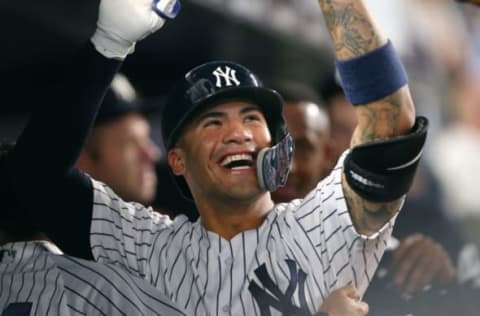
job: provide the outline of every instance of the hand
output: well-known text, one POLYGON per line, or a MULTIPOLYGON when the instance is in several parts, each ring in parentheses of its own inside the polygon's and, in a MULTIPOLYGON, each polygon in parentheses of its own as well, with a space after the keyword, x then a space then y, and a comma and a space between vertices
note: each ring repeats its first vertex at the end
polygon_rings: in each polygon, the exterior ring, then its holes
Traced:
POLYGON ((118 58, 122 59, 134 51, 135 43, 161 28, 165 22, 164 18, 160 17, 160 11, 164 11, 163 17, 169 16, 174 17, 179 9, 179 0, 169 0, 155 1, 155 10, 151 0, 101 0, 100 4, 96 30, 91 40, 98 51, 105 56, 109 58, 118 58))
POLYGON ((454 278, 455 270, 450 258, 442 246, 430 238, 420 234, 414 234, 401 241, 399 246, 393 253, 392 265, 391 269, 394 276, 394 282, 402 289, 408 293, 415 293, 424 289, 428 286, 435 284, 446 284, 454 278))
POLYGON ((364 316, 368 314, 369 308, 368 304, 364 302, 360 301, 361 295, 360 291, 356 289, 353 285, 350 284, 345 286, 334 291, 326 298, 321 306, 321 311, 325 313, 329 316, 364 316))

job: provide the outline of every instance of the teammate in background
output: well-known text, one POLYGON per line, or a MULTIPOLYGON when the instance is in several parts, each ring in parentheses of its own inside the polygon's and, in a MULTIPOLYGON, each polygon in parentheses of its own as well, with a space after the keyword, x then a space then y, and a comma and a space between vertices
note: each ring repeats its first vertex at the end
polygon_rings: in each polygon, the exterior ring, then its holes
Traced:
POLYGON ((37 230, 33 224, 26 217, 26 213, 18 202, 5 174, 3 161, 10 149, 8 145, 0 145, 0 197, 2 201, 2 218, 0 238, 0 316, 57 315, 186 315, 155 288, 143 279, 133 276, 119 266, 88 261, 64 255, 53 243, 49 242, 46 236, 37 230))
MULTIPOLYGON (((272 193, 272 198, 275 203, 289 202, 294 199, 305 197, 316 185, 319 181, 327 176, 331 170, 331 152, 332 148, 330 138, 330 125, 328 115, 322 101, 315 91, 307 86, 294 82, 282 82, 275 86, 276 91, 280 93, 285 101, 283 111, 290 135, 292 136, 295 144, 295 150, 291 168, 285 185, 272 193)), ((334 158, 337 162, 339 156, 334 158)))
MULTIPOLYGON (((83 257, 94 256, 97 261, 116 262, 148 281, 193 316, 214 313, 253 315, 309 315, 318 312, 327 295, 351 282, 363 294, 373 274, 414 171, 425 139, 426 120, 416 119, 405 75, 391 45, 376 30, 361 0, 319 2, 332 36, 344 82, 349 83, 349 93, 358 104, 359 123, 352 141, 353 152, 341 158, 334 172, 303 200, 275 206, 269 193, 284 183, 292 154, 292 144, 282 117, 282 99, 275 91, 263 87, 252 72, 235 63, 215 62, 202 65, 189 72, 172 93, 162 122, 169 163, 180 185, 188 183, 185 193, 193 196, 201 218, 193 224, 181 215, 173 221, 137 204, 124 202, 107 186, 71 169, 69 163, 76 160, 77 145, 82 143, 84 135, 77 135, 75 131, 87 132, 88 122, 63 111, 60 116, 64 122, 62 133, 74 145, 57 147, 43 152, 50 159, 61 160, 51 162, 40 156, 42 171, 29 164, 33 152, 40 146, 34 140, 43 137, 51 124, 38 123, 29 129, 36 135, 24 134, 7 163, 17 192, 26 202, 38 198, 38 187, 49 181, 59 184, 53 199, 70 198, 32 213, 33 218, 62 249, 83 257), (385 155, 385 148, 401 152, 392 156, 385 155), (365 89, 359 85, 366 82, 376 89, 365 89), (395 168, 394 177, 387 172, 387 168, 395 168)), ((74 109, 90 119, 95 105, 74 109)), ((94 90, 95 94, 104 90, 104 86, 94 90)))
POLYGON ((111 87, 108 91, 100 108, 96 121, 77 162, 77 167, 94 178, 107 184, 125 201, 133 201, 148 205, 154 201, 157 185, 157 176, 155 170, 155 163, 160 159, 160 150, 150 137, 150 126, 143 114, 134 89, 125 77, 117 75, 114 79, 111 87))
MULTIPOLYGON (((46 109, 43 117, 37 113, 39 119, 30 123, 19 141, 19 148, 0 144, 0 198, 2 202, 0 226, 0 310, 1 316, 54 315, 186 315, 150 284, 140 278, 132 276, 128 271, 111 263, 103 264, 87 261, 64 255, 38 228, 36 224, 26 215, 34 209, 41 208, 43 202, 48 201, 48 195, 42 195, 55 188, 52 183, 42 182, 44 184, 49 184, 49 188, 38 187, 39 195, 31 195, 37 200, 31 201, 22 200, 15 183, 22 174, 12 173, 8 166, 8 162, 21 152, 24 145, 33 140, 37 125, 49 122, 50 111, 46 109)), ((124 58, 127 52, 131 52, 136 41, 157 30, 164 24, 164 20, 152 11, 151 1, 138 1, 134 4, 128 1, 120 1, 102 0, 100 7, 97 31, 92 39, 97 51, 91 45, 83 50, 76 62, 81 64, 72 75, 71 79, 47 107, 51 107, 55 111, 69 113, 79 121, 89 124, 94 116, 82 116, 79 112, 88 94, 92 92, 93 105, 98 105, 107 86, 121 63, 118 59, 124 58), (71 103, 71 108, 63 106, 64 96, 77 96, 71 103), (102 74, 98 78, 92 75, 93 68, 96 74, 102 74), (125 21, 124 16, 129 14, 130 20, 125 21), (127 50, 122 53, 122 46, 127 50)), ((70 146, 61 137, 63 122, 52 123, 58 130, 42 129, 45 139, 49 139, 57 146, 70 146)), ((32 164, 41 163, 32 168, 42 168, 42 159, 33 158, 32 164)), ((76 130, 84 139, 87 129, 76 130)), ((42 145, 42 149, 48 151, 50 145, 42 145)), ((54 157, 48 157, 54 163, 58 161, 54 157)), ((25 185, 28 191, 36 188, 25 185)), ((75 143, 75 148, 82 144, 75 143)), ((41 113, 44 109, 36 110, 41 113)))

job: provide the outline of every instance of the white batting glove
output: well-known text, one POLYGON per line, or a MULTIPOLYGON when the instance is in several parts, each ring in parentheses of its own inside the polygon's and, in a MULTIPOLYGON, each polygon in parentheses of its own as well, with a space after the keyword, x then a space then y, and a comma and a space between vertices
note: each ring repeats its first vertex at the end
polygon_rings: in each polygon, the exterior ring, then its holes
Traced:
POLYGON ((108 58, 115 58, 124 59, 126 56, 134 51, 135 43, 161 28, 165 22, 165 19, 171 19, 175 17, 180 8, 179 0, 147 0, 101 0, 100 4, 96 30, 91 39, 95 47, 100 53, 108 58))

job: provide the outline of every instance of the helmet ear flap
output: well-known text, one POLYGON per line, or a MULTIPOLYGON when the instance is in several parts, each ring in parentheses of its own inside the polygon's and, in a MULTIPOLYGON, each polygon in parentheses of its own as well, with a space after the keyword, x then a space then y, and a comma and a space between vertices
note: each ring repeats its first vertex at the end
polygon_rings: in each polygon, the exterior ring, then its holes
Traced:
POLYGON ((291 168, 294 154, 294 141, 290 134, 287 134, 282 140, 272 147, 262 149, 257 156, 257 177, 261 188, 272 192, 275 191, 286 184, 289 172, 291 168))

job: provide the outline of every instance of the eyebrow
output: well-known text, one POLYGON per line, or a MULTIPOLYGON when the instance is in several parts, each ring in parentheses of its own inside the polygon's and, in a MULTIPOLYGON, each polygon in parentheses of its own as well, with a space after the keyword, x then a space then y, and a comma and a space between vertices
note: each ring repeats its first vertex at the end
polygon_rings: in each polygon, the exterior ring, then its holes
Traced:
POLYGON ((218 111, 207 111, 207 112, 200 115, 195 121, 200 122, 206 119, 214 118, 218 118, 226 116, 226 114, 222 112, 218 111))
MULTIPOLYGON (((200 115, 196 121, 198 121, 199 122, 209 118, 216 118, 225 117, 227 113, 220 111, 210 110, 200 115)), ((247 105, 240 110, 240 114, 243 114, 255 111, 262 113, 262 112, 258 106, 254 105, 247 105)))
POLYGON ((263 113, 260 109, 260 107, 255 105, 250 105, 245 107, 239 112, 242 114, 249 113, 247 112, 257 111, 261 113, 263 113))

